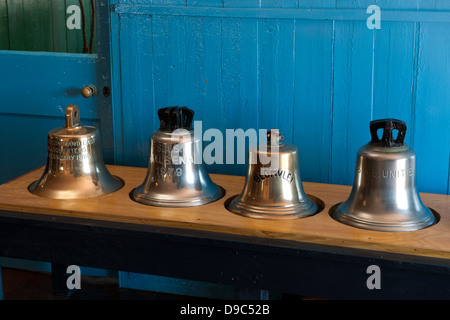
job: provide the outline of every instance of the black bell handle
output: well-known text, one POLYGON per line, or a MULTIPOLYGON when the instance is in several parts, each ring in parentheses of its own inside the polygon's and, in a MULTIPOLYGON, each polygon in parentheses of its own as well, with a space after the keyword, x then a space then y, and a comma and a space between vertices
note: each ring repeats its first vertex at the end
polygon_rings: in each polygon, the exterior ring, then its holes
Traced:
POLYGON ((394 119, 381 119, 379 120, 375 120, 370 122, 371 141, 370 144, 373 145, 387 147, 397 147, 404 146, 404 141, 406 133, 407 128, 405 122, 400 120, 394 119), (378 137, 377 132, 379 129, 383 129, 383 134, 381 139, 378 137), (398 134, 395 140, 393 137, 393 130, 398 130, 398 134))
POLYGON ((160 126, 159 130, 169 132, 171 132, 177 129, 183 129, 192 130, 192 122, 194 114, 194 111, 186 107, 182 106, 183 107, 175 106, 163 108, 158 110, 158 114, 160 121, 160 126))

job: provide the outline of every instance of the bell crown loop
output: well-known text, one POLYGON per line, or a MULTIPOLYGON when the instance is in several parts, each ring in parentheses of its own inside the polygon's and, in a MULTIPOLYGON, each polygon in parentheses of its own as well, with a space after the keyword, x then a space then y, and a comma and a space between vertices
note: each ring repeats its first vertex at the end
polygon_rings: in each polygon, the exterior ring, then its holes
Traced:
POLYGON ((405 122, 397 119, 387 118, 389 119, 385 119, 375 120, 370 122, 370 128, 371 138, 370 145, 374 146, 387 147, 401 147, 405 146, 404 141, 407 129, 405 122), (378 136, 377 132, 379 129, 383 129, 383 134, 381 140, 378 136), (398 135, 394 140, 393 134, 393 130, 398 130, 398 135))
POLYGON ((79 109, 77 105, 70 105, 66 108, 65 115, 65 128, 71 128, 82 125, 81 124, 80 119, 80 113, 79 109))
POLYGON ((267 143, 269 146, 272 145, 283 145, 283 142, 280 141, 284 140, 284 136, 280 134, 280 133, 277 129, 273 129, 273 127, 271 130, 267 131, 267 143))
POLYGON ((171 132, 177 129, 181 129, 192 130, 192 122, 194 115, 194 111, 186 107, 182 106, 172 106, 170 107, 162 108, 158 110, 158 116, 160 120, 160 126, 159 130, 166 132, 171 132))

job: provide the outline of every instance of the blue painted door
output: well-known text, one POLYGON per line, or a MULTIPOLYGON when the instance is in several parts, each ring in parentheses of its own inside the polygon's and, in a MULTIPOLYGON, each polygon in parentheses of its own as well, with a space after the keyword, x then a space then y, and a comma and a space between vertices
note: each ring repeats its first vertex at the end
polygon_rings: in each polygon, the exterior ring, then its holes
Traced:
MULTIPOLYGON (((0 184, 45 164, 47 151, 47 135, 50 130, 64 125, 65 108, 71 103, 79 106, 83 124, 96 126, 101 132, 105 161, 113 162, 111 94, 103 95, 103 88, 110 88, 108 13, 107 1, 96 1, 96 38, 98 46, 96 54, 34 51, 0 50, 0 134, 2 138, 2 147, 0 161, 0 184), (87 99, 81 95, 81 88, 92 84, 98 89, 98 94, 87 99)), ((23 15, 23 31, 27 32, 26 26, 33 29, 33 10, 29 15, 23 15)), ((63 22, 58 28, 66 28, 66 11, 62 10, 63 17, 57 16, 63 22)), ((72 6, 79 1, 55 2, 60 6, 62 2, 72 6)), ((10 43, 18 38, 11 36, 10 43)), ((14 14, 10 19, 16 19, 14 14)))

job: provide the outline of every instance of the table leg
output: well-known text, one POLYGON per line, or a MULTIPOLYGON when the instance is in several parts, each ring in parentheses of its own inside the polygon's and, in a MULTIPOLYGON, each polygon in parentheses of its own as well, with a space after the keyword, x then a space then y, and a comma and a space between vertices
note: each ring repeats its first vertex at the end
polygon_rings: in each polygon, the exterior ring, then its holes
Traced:
POLYGON ((73 295, 76 291, 76 289, 69 289, 67 285, 68 274, 67 273, 67 265, 53 263, 51 264, 52 280, 52 285, 53 293, 54 295, 63 296, 69 296, 73 295))

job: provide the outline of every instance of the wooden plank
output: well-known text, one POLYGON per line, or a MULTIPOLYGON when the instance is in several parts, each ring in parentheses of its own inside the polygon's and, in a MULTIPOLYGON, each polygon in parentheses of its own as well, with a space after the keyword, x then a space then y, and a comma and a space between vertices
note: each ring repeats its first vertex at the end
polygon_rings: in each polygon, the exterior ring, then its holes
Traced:
MULTIPOLYGON (((222 71, 220 62, 222 55, 222 23, 219 19, 211 18, 205 18, 186 17, 186 63, 186 105, 195 112, 194 119, 195 123, 201 123, 202 134, 206 133, 208 129, 220 130, 224 133, 224 128, 226 117, 226 110, 222 102, 223 97, 222 92, 222 71)), ((217 163, 211 163, 203 160, 209 171, 214 171, 214 168, 219 168, 224 159, 217 157, 217 163)), ((208 150, 209 141, 202 141, 202 148, 208 150)))
POLYGON ((324 209, 316 215, 301 219, 287 220, 264 220, 247 218, 230 213, 225 207, 225 201, 240 192, 244 181, 244 177, 225 175, 211 175, 212 179, 226 190, 227 194, 224 198, 202 206, 182 208, 165 208, 148 206, 132 201, 128 193, 135 187, 141 184, 147 170, 142 168, 107 166, 111 173, 125 180, 125 187, 115 193, 96 198, 72 200, 57 200, 37 197, 28 192, 27 186, 41 176, 43 167, 0 186, 0 209, 14 211, 47 215, 49 217, 60 217, 83 218, 103 221, 129 223, 139 226, 155 226, 181 228, 188 230, 207 231, 235 235, 255 237, 260 239, 287 240, 304 244, 327 245, 343 248, 363 249, 369 251, 402 254, 424 257, 450 259, 450 196, 444 195, 422 193, 421 197, 424 204, 434 209, 441 216, 437 224, 425 229, 408 232, 383 232, 364 230, 344 225, 332 219, 328 212, 333 205, 346 199, 350 191, 348 186, 304 182, 305 191, 321 199, 325 205, 324 209))
MULTIPOLYGON (((259 76, 260 83, 259 94, 260 104, 259 121, 259 129, 264 129, 269 130, 273 128, 279 129, 286 142, 292 143, 293 139, 294 91, 294 51, 295 41, 294 20, 287 20, 267 19, 258 21, 258 38, 259 76)), ((262 1, 261 6, 266 7, 293 7, 297 3, 294 1, 276 1, 266 2, 262 1)))
MULTIPOLYGON (((261 88, 259 50, 259 21, 250 21, 246 19, 221 19, 221 63, 220 67, 221 79, 222 108, 225 120, 223 124, 217 123, 225 137, 226 132, 233 133, 239 130, 250 133, 249 129, 256 130, 260 129, 261 109, 260 92, 261 88)), ((238 148, 238 140, 233 137, 233 141, 224 139, 224 161, 227 165, 216 166, 214 172, 228 174, 245 175, 247 168, 247 154, 250 142, 246 137, 244 148, 238 148)), ((258 1, 250 0, 246 1, 224 1, 224 8, 259 6, 258 1)))
POLYGON ((124 144, 123 149, 123 158, 125 162, 137 166, 147 167, 149 156, 149 143, 151 134, 155 131, 159 123, 157 119, 157 107, 155 103, 153 78, 154 74, 153 59, 152 18, 143 16, 133 18, 125 16, 120 18, 121 24, 120 35, 129 35, 127 36, 121 36, 121 82, 121 90, 125 93, 122 97, 122 119, 124 144), (132 48, 132 50, 127 50, 127 48, 132 48), (139 52, 138 56, 135 52, 139 52))
POLYGON ((67 52, 67 43, 66 34, 67 30, 66 21, 66 8, 65 1, 57 0, 51 0, 52 24, 53 52, 67 52))
POLYGON ((370 140, 369 122, 373 119, 372 88, 373 56, 374 52, 373 41, 373 31, 368 29, 364 22, 342 22, 335 22, 334 55, 334 64, 333 115, 332 160, 331 183, 353 185, 357 150, 370 140))
POLYGON ((415 67, 414 100, 413 110, 414 116, 414 125, 412 134, 414 138, 412 146, 416 152, 417 160, 417 183, 419 190, 423 191, 448 194, 449 179, 450 139, 450 114, 448 106, 450 95, 448 88, 450 84, 450 79, 447 72, 450 67, 449 57, 445 52, 450 49, 450 37, 448 32, 449 24, 423 24, 418 27, 417 42, 417 63, 415 67))
POLYGON ((8 15, 8 19, 10 39, 10 50, 26 50, 25 35, 25 24, 23 8, 23 0, 7 0, 8 15))
POLYGON ((0 50, 9 50, 10 45, 9 44, 9 31, 8 20, 7 1, 5 0, 0 0, 0 50))
MULTIPOLYGON (((83 53, 83 39, 82 22, 81 25, 81 29, 70 29, 66 28, 67 46, 67 52, 74 53, 83 53)), ((81 9, 80 5, 79 0, 65 0, 66 9, 67 8, 72 5, 76 5, 81 9)), ((89 0, 83 0, 83 5, 85 9, 89 7, 89 0)), ((86 24, 89 24, 90 19, 86 14, 86 24)), ((72 14, 70 13, 66 14, 66 20, 72 14)), ((87 38, 88 42, 89 37, 86 32, 87 38)))
POLYGON ((299 147, 299 164, 302 180, 328 183, 330 181, 331 159, 331 153, 333 84, 333 22, 295 21, 295 28, 295 96, 293 122, 294 134, 294 143, 299 147))
POLYGON ((373 120, 385 118, 394 118, 402 120, 407 123, 408 129, 405 141, 410 146, 412 139, 411 133, 414 123, 411 110, 414 67, 415 24, 411 23, 404 23, 400 22, 396 23, 386 22, 383 25, 381 30, 374 30, 374 48, 375 53, 373 59, 373 120))
POLYGON ((24 23, 25 35, 26 51, 53 51, 53 41, 51 13, 51 2, 47 1, 30 0, 24 2, 23 13, 24 11, 24 23))
MULTIPOLYGON (((186 83, 187 87, 186 92, 187 106, 190 106, 195 112, 194 121, 201 121, 203 135, 209 129, 219 130, 224 133, 225 132, 226 124, 233 120, 228 116, 229 109, 224 107, 224 102, 227 98, 223 96, 224 90, 223 81, 223 77, 228 71, 222 70, 222 51, 224 36, 224 25, 222 20, 214 18, 186 17, 186 65, 187 79, 186 83)), ((222 0, 217 0, 213 1, 207 0, 186 1, 187 6, 203 6, 218 7, 222 6, 222 0)), ((226 159, 217 157, 217 161, 212 163, 203 161, 209 172, 220 172, 226 159)), ((203 141, 202 146, 203 150, 207 150, 209 144, 214 142, 203 141)))
MULTIPOLYGON (((110 43, 111 49, 110 57, 111 57, 110 63, 111 69, 111 97, 112 119, 114 153, 114 164, 123 165, 125 155, 123 151, 124 147, 123 122, 122 115, 122 83, 121 79, 122 77, 121 72, 122 74, 121 64, 120 37, 111 37, 110 43)), ((120 16, 112 14, 109 19, 111 31, 119 34, 121 29, 120 24, 120 16)))
POLYGON ((96 8, 96 24, 94 54, 90 55, 96 58, 96 78, 91 80, 95 82, 98 93, 96 97, 96 108, 101 115, 100 120, 100 125, 99 129, 102 137, 102 143, 103 155, 105 163, 114 164, 114 131, 112 105, 112 75, 111 42, 112 36, 110 36, 110 10, 108 3, 104 1, 94 1, 96 8))
MULTIPOLYGON (((248 74, 240 74, 244 70, 241 60, 247 58, 248 50, 241 48, 244 45, 242 37, 250 32, 254 32, 255 38, 257 37, 257 32, 254 26, 247 25, 248 29, 244 27, 239 19, 223 19, 221 22, 221 56, 220 67, 221 103, 220 107, 224 116, 224 120, 223 124, 217 123, 218 126, 225 138, 226 132, 235 132, 231 130, 241 130, 245 131, 249 128, 257 129, 259 112, 257 104, 245 105, 248 96, 254 95, 257 101, 258 90, 245 92, 247 93, 242 92, 242 86, 249 85, 254 81, 255 86, 257 71, 248 78, 244 78, 248 74), (253 116, 248 116, 248 109, 253 116)), ((234 136, 230 139, 224 139, 223 160, 225 164, 221 168, 217 167, 217 172, 226 173, 230 173, 235 170, 240 174, 244 174, 245 170, 246 156, 249 141, 245 141, 245 146, 239 150, 243 151, 238 154, 238 141, 234 136)), ((254 72, 258 67, 256 60, 252 60, 253 64, 249 64, 248 68, 254 72)), ((256 57, 256 42, 251 42, 247 44, 247 48, 253 45, 255 55, 256 57)))

